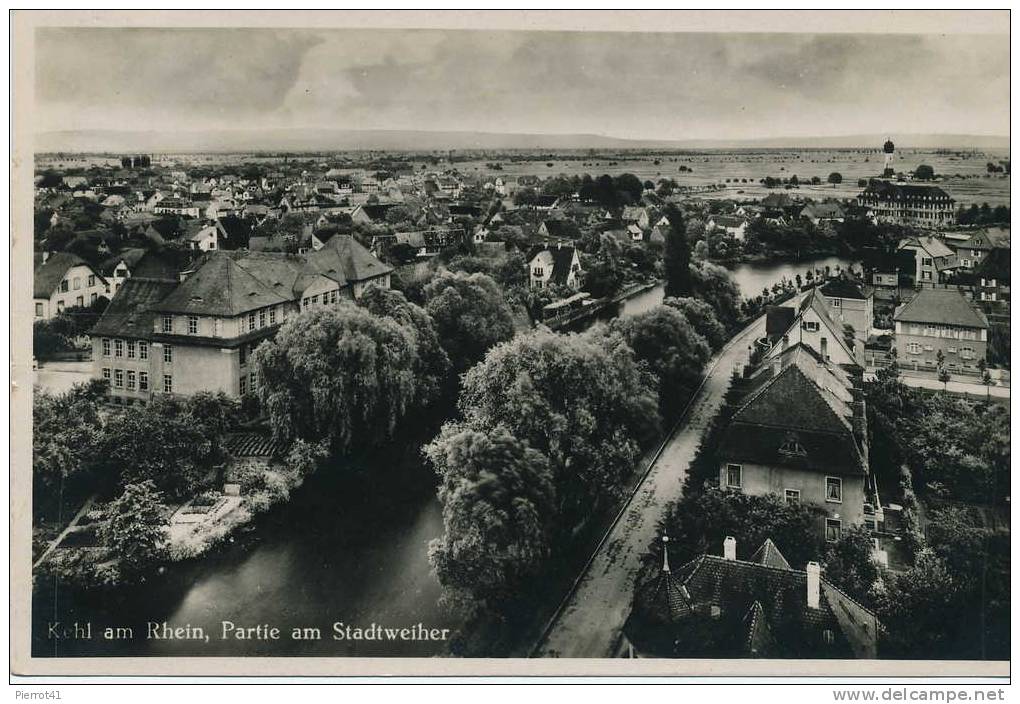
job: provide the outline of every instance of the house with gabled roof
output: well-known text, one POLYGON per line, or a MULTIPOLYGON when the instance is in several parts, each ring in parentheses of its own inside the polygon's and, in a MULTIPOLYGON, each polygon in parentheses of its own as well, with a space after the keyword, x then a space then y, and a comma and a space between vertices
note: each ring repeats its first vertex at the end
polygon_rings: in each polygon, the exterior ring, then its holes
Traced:
POLYGON ((942 352, 947 370, 976 369, 980 361, 986 359, 989 325, 986 316, 966 298, 962 292, 956 289, 923 288, 909 301, 898 308, 894 314, 895 330, 895 345, 898 362, 905 367, 926 367, 932 369, 937 366, 938 352, 942 352))
POLYGON ((790 502, 809 504, 824 514, 817 528, 829 540, 838 540, 844 528, 869 522, 873 529, 882 518, 877 488, 869 468, 866 413, 861 386, 861 368, 847 370, 822 359, 814 349, 797 342, 765 362, 743 382, 746 388, 735 412, 722 431, 717 450, 720 488, 756 495, 775 494, 790 502))
POLYGON ((874 319, 874 291, 866 292, 860 284, 844 276, 839 276, 828 281, 818 289, 828 303, 830 312, 835 319, 851 326, 855 337, 861 345, 866 344, 874 319))
POLYGON ((988 228, 976 232, 965 241, 961 243, 947 244, 950 248, 955 249, 957 263, 964 269, 976 269, 993 251, 1004 251, 1008 253, 1010 249, 1010 230, 1006 228, 988 228))
POLYGON ((876 659, 881 627, 876 615, 827 580, 818 562, 810 561, 800 570, 791 566, 770 538, 751 554, 739 557, 735 538, 726 536, 720 554, 703 554, 675 569, 671 568, 668 538, 664 538, 661 569, 637 589, 632 613, 625 624, 620 654, 625 657, 722 658, 876 659))
POLYGON ((284 320, 303 311, 361 297, 368 285, 388 286, 392 268, 374 257, 350 235, 334 235, 322 249, 304 254, 215 250, 204 253, 178 275, 153 272, 150 276, 135 275, 126 280, 90 334, 93 345, 93 377, 110 379, 110 399, 116 403, 146 402, 154 394, 186 394, 217 390, 236 397, 256 390, 258 381, 248 362, 251 352, 263 340, 274 335, 284 320))
POLYGON ((952 250, 940 239, 930 236, 919 236, 904 239, 898 246, 897 251, 906 251, 913 252, 915 260, 914 280, 917 285, 944 282, 949 275, 958 267, 957 258, 952 250))
POLYGON ((535 289, 546 288, 553 284, 574 289, 580 288, 581 282, 582 270, 579 257, 574 246, 558 243, 551 245, 539 245, 532 247, 526 256, 528 270, 529 288, 535 289))
POLYGON ((44 255, 34 270, 33 285, 34 320, 43 320, 53 318, 66 308, 86 306, 95 303, 99 296, 106 296, 106 281, 94 268, 78 255, 66 252, 61 252, 51 255, 44 255))
POLYGON ((792 323, 786 331, 777 337, 781 343, 772 347, 765 357, 770 358, 782 352, 785 346, 802 343, 811 347, 823 360, 838 365, 852 365, 863 366, 864 360, 863 353, 864 345, 857 340, 853 326, 842 320, 820 289, 816 287, 810 290, 796 308, 792 323))

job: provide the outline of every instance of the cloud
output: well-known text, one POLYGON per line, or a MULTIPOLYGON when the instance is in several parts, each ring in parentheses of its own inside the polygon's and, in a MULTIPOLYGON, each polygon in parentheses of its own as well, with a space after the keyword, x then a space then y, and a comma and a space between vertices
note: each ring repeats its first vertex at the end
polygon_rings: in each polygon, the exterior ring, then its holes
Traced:
POLYGON ((885 131, 1008 133, 1009 41, 987 37, 918 35, 693 34, 372 30, 216 30, 40 29, 37 66, 39 100, 45 128, 123 126, 226 127, 315 127, 601 133, 621 136, 670 138, 755 137, 885 131))

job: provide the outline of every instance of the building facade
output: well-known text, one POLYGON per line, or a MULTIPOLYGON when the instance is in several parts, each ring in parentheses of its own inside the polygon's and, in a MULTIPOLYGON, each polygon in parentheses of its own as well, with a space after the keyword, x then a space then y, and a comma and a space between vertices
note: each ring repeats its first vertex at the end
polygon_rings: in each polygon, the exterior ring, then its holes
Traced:
POLYGON ((931 228, 941 228, 953 225, 956 219, 955 202, 945 191, 937 186, 901 183, 885 180, 872 180, 859 195, 857 200, 859 205, 868 209, 875 221, 931 228))
POLYGON ((985 359, 987 352, 989 324, 983 313, 972 305, 959 290, 923 288, 916 296, 897 310, 894 316, 895 326, 895 347, 899 365, 909 368, 936 368, 940 350, 947 370, 976 370, 980 361, 985 359))
POLYGON ((40 265, 35 268, 33 284, 33 316, 35 320, 44 320, 52 318, 67 308, 87 306, 96 302, 99 296, 107 296, 107 282, 93 267, 76 255, 62 252, 45 258, 40 265))
POLYGON ((389 287, 391 268, 376 259, 350 236, 337 235, 322 250, 304 255, 260 252, 208 252, 178 277, 152 278, 134 276, 126 280, 91 333, 93 349, 93 377, 109 380, 111 402, 123 404, 145 403, 155 394, 190 394, 205 391, 241 396, 258 391, 259 380, 251 364, 251 354, 262 341, 273 336, 287 319, 303 311, 359 298, 370 285, 389 287))

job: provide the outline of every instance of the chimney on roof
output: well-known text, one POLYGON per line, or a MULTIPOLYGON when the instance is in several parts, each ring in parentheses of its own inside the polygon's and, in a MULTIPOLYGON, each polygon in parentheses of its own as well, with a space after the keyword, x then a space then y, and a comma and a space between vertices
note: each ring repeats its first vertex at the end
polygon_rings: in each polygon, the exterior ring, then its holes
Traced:
POLYGON ((816 562, 812 561, 807 563, 806 567, 807 579, 807 604, 810 609, 820 609, 820 565, 816 562))
POLYGON ((736 542, 735 538, 731 536, 727 536, 723 541, 724 559, 731 561, 736 560, 736 542))

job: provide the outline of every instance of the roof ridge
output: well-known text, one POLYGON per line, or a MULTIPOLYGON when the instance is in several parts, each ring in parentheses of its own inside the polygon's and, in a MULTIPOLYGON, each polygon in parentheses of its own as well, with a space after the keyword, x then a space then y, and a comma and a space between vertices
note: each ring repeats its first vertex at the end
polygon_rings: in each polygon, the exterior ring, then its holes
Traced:
POLYGON ((873 611, 865 606, 849 595, 826 578, 825 578, 824 574, 820 576, 820 581, 835 591, 850 602, 857 606, 876 619, 877 617, 873 611))

